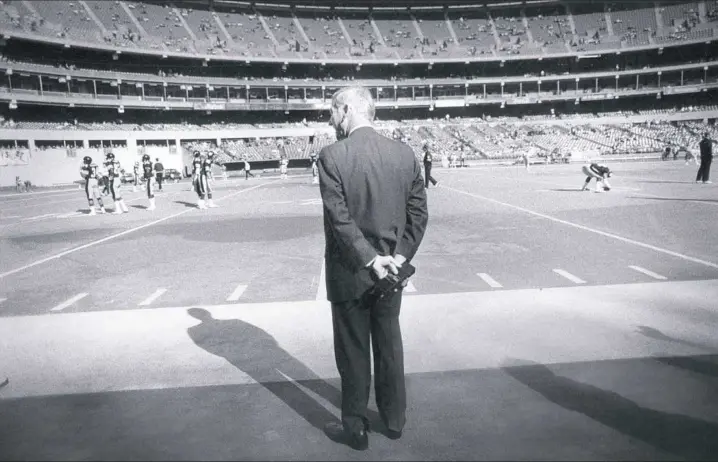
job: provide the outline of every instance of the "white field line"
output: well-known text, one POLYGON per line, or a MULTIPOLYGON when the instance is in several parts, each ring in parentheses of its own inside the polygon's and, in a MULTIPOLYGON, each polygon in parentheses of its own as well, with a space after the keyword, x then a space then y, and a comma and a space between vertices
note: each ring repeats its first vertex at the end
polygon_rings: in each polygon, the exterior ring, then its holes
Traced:
MULTIPOLYGON (((11 275, 65 256, 73 253, 108 241, 174 218, 197 210, 189 208, 185 210, 150 222, 85 244, 36 261, 31 263, 0 274, 0 279, 4 278, 11 275)), ((254 186, 231 193, 216 200, 217 202, 260 187, 267 183, 261 183, 254 186)))
POLYGON ((326 274, 325 261, 323 256, 322 258, 322 264, 318 284, 317 294, 315 299, 318 301, 327 301, 326 280, 326 274))
POLYGON ((629 264, 629 268, 642 273, 651 277, 658 280, 667 280, 667 277, 661 275, 651 271, 638 266, 630 265, 629 264))
POLYGON ((240 283, 235 289, 227 298, 226 301, 231 302, 233 302, 238 301, 241 296, 247 288, 249 286, 245 285, 241 285, 240 283))
POLYGON ((81 293, 52 308, 50 311, 61 311, 70 306, 89 295, 88 293, 81 293))
POLYGON ((417 289, 411 280, 409 280, 404 290, 405 292, 410 293, 416 293, 417 291, 417 289))
POLYGON ((564 270, 560 269, 553 269, 553 272, 577 284, 584 284, 587 282, 570 273, 564 270))
POLYGON ((449 190, 472 197, 508 207, 536 216, 558 223, 564 224, 579 229, 597 234, 637 246, 652 250, 661 253, 673 256, 681 259, 713 268, 718 269, 718 264, 716 263, 693 257, 649 244, 592 228, 537 212, 518 206, 468 192, 447 186, 443 186, 443 189, 449 190))
POLYGON ((489 275, 485 273, 477 273, 478 278, 479 277, 491 287, 494 288, 502 288, 503 286, 495 280, 489 275))
POLYGON ((167 292, 167 288, 161 288, 157 290, 143 301, 139 303, 139 306, 148 306, 166 292, 167 292))

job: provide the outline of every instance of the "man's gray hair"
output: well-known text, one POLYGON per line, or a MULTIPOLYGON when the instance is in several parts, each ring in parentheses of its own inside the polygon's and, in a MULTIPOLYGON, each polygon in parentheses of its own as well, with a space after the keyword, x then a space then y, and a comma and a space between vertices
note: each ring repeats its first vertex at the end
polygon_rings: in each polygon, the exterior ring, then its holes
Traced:
POLYGON ((332 105, 335 107, 340 107, 344 105, 350 106, 355 112, 364 116, 371 122, 375 116, 375 107, 373 97, 367 88, 360 86, 348 86, 350 87, 345 87, 335 92, 332 98, 332 105))

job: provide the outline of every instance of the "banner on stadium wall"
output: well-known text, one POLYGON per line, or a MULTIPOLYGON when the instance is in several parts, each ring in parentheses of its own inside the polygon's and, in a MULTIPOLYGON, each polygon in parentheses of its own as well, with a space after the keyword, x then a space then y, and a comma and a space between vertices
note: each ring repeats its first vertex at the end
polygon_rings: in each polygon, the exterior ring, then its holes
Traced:
POLYGON ((0 150, 0 166, 14 166, 29 165, 29 152, 25 151, 17 150, 0 150))
POLYGON ((197 102, 193 104, 193 110, 226 110, 226 103, 216 102, 197 102))

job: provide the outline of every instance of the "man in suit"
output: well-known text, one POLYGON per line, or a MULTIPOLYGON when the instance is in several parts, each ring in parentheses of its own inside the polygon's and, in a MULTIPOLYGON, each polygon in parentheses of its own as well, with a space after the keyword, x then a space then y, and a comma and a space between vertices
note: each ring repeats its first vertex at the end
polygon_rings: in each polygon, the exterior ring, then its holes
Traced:
POLYGON ((401 437, 405 421, 406 399, 402 343, 399 319, 402 294, 401 290, 381 299, 369 293, 377 280, 386 277, 389 271, 396 274, 403 263, 413 258, 423 237, 428 219, 426 195, 419 162, 409 146, 378 134, 372 126, 375 110, 371 94, 364 87, 349 87, 340 90, 333 96, 330 123, 335 127, 339 141, 321 150, 318 161, 321 194, 324 208, 325 252, 327 294, 332 307, 335 358, 341 379, 342 399, 342 426, 332 422, 325 427, 326 434, 333 440, 343 442, 358 450, 368 448, 368 429, 367 408, 371 378, 371 351, 373 350, 376 402, 388 437, 395 439, 401 437))
POLYGON ((428 141, 423 144, 424 154, 423 160, 425 175, 425 186, 428 190, 430 181, 435 187, 438 183, 431 174, 433 163, 433 158, 428 141))
POLYGON ((702 139, 699 144, 700 150, 701 162, 696 179, 696 183, 701 182, 704 184, 710 184, 710 169, 712 161, 712 145, 714 141, 709 138, 709 133, 705 132, 702 139))

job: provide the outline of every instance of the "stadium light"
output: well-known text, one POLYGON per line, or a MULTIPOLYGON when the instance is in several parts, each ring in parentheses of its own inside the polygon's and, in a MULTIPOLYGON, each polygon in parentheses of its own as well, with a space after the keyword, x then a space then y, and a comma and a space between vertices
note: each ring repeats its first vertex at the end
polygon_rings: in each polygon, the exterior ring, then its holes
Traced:
POLYGON ((126 111, 124 111, 124 106, 122 105, 120 106, 119 106, 117 110, 118 110, 118 113, 122 114, 126 111))
POLYGON ((13 75, 13 70, 11 69, 6 69, 5 74, 9 76, 9 75, 13 75))
POLYGON ((117 52, 114 52, 112 56, 112 58, 115 62, 116 61, 119 59, 119 54, 121 53, 117 52))
POLYGON ((9 109, 17 109, 17 104, 16 100, 11 100, 9 104, 9 109))

